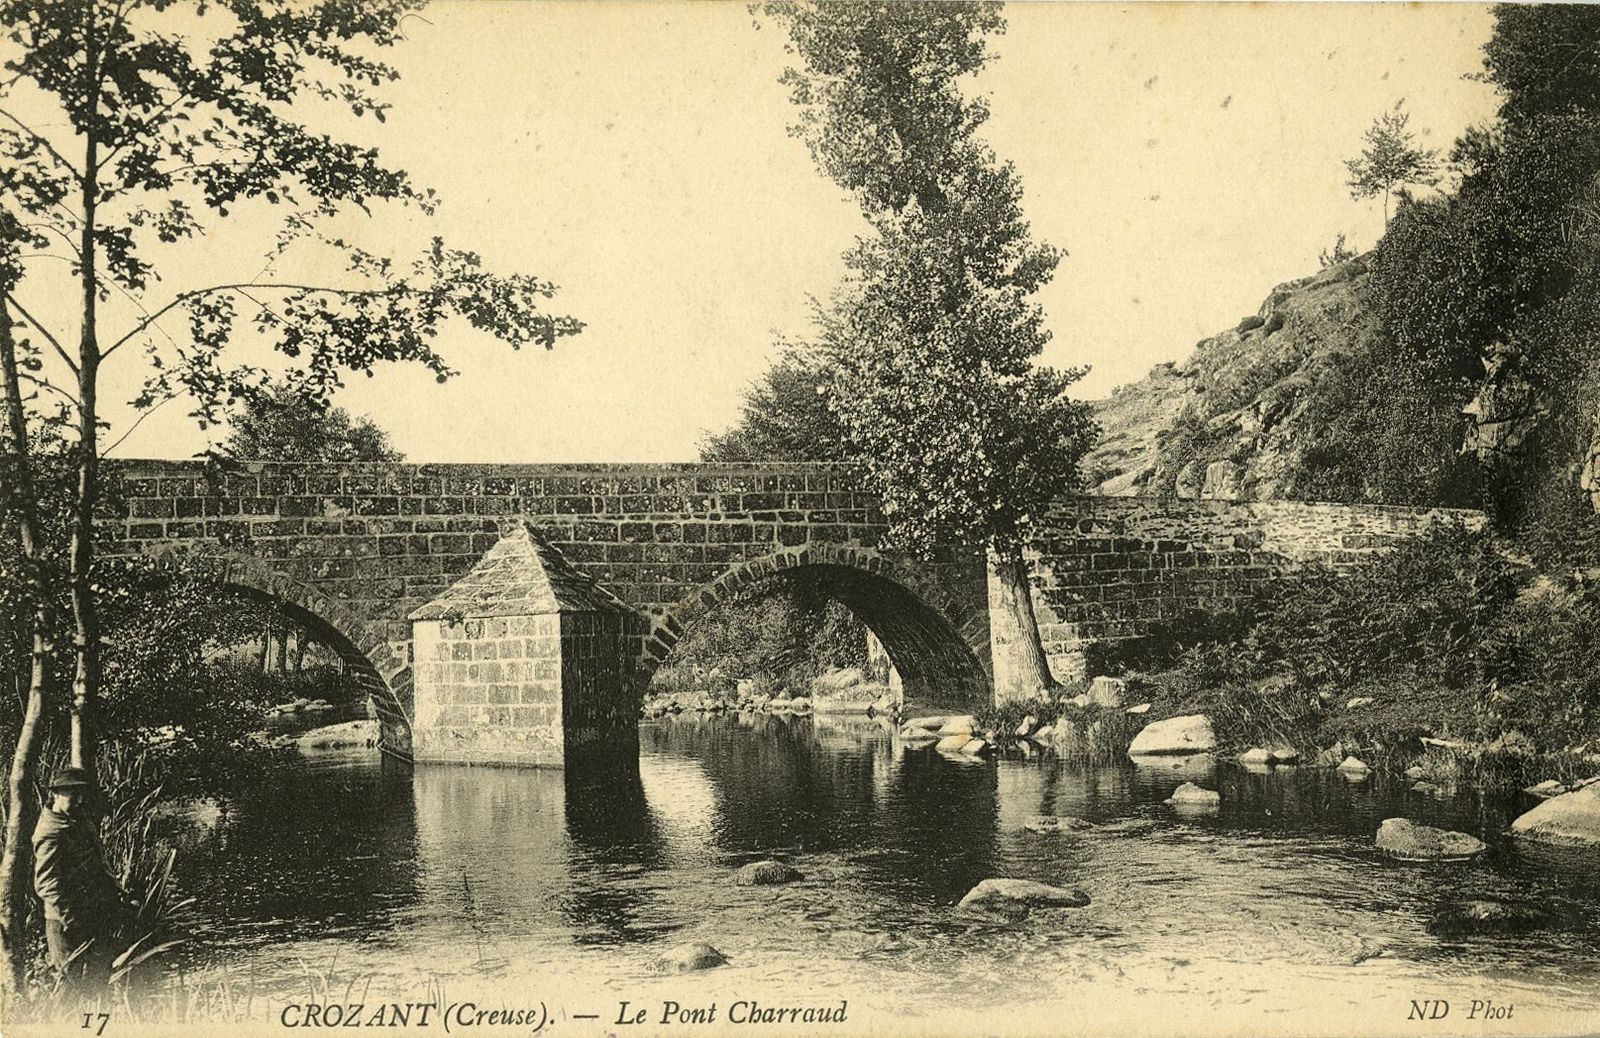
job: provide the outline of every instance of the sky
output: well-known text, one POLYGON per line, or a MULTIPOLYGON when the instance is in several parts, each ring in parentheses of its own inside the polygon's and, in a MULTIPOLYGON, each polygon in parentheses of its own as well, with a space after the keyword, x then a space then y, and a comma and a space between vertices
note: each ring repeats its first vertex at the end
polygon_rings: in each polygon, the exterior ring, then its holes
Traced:
MULTIPOLYGON (((815 170, 803 143, 786 132, 795 115, 778 77, 788 60, 778 26, 756 23, 744 3, 551 3, 444 0, 407 24, 407 41, 388 55, 401 72, 387 123, 342 124, 442 197, 442 208, 425 229, 480 252, 492 268, 531 272, 562 286, 550 309, 583 319, 587 329, 549 351, 517 353, 466 328, 450 329, 440 347, 461 374, 442 387, 420 369, 392 368, 354 379, 336 403, 374 418, 412 461, 692 461, 700 436, 734 421, 743 389, 771 363, 778 337, 806 335, 809 298, 826 295, 842 273, 840 256, 863 226, 851 199, 815 170)), ((1067 252, 1042 301, 1053 337, 1043 362, 1091 367, 1080 395, 1098 398, 1255 311, 1275 284, 1311 273, 1339 233, 1366 249, 1382 231, 1380 202, 1350 200, 1344 165, 1373 119, 1403 97, 1427 144, 1446 149, 1460 130, 1493 114, 1492 90, 1473 80, 1491 24, 1487 8, 1471 4, 1135 5, 1012 3, 992 62, 971 85, 991 101, 987 140, 1019 169, 1033 232, 1067 252)), ((254 273, 271 227, 243 218, 212 229, 200 258, 165 286, 171 292, 202 272, 254 273)), ((209 442, 177 401, 154 413, 116 447, 115 457, 189 457, 209 442)), ((113 442, 127 433, 143 360, 130 349, 102 373, 113 442)), ((354 221, 342 231, 363 242, 368 231, 354 221)))

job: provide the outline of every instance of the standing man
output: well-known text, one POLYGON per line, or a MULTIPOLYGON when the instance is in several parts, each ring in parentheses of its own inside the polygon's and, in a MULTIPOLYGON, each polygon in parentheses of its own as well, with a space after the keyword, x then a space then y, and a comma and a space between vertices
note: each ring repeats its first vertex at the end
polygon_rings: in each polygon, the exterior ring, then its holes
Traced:
POLYGON ((44 905, 46 939, 51 962, 67 973, 69 984, 91 990, 109 982, 113 935, 121 903, 121 889, 108 868, 91 801, 97 790, 83 768, 65 767, 57 771, 50 784, 51 803, 42 810, 33 835, 35 890, 44 905), (74 961, 73 954, 84 948, 74 961))

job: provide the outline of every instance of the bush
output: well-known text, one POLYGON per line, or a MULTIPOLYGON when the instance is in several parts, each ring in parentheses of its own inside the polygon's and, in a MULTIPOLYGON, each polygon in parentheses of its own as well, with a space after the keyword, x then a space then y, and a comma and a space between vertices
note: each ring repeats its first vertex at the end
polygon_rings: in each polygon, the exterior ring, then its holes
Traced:
POLYGON ((866 667, 866 629, 845 606, 829 597, 826 590, 786 574, 720 602, 691 624, 651 683, 653 692, 725 691, 741 678, 753 678, 797 691, 808 689, 812 679, 832 667, 866 667))
POLYGON ((1483 683, 1479 698, 1483 734, 1495 735, 1517 730, 1534 737, 1541 749, 1556 750, 1600 740, 1600 641, 1594 634, 1600 627, 1600 602, 1592 591, 1569 591, 1551 583, 1542 583, 1520 598, 1487 629, 1479 654, 1483 683))

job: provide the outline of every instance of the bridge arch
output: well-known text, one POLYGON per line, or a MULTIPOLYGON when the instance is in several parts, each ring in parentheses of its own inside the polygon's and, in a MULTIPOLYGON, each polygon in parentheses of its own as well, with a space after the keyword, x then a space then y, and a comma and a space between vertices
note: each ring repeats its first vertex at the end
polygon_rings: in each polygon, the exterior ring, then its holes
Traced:
POLYGON ((411 738, 411 669, 407 647, 393 645, 383 634, 381 625, 368 623, 349 608, 310 585, 276 572, 264 561, 242 554, 200 554, 173 552, 165 560, 191 574, 202 577, 246 597, 275 604, 296 624, 303 627, 319 642, 335 652, 375 704, 380 723, 382 747, 409 757, 411 738))
POLYGON ((987 702, 992 695, 992 668, 987 610, 943 588, 928 568, 908 560, 891 559, 872 549, 836 544, 809 544, 738 563, 655 617, 640 659, 641 686, 648 681, 687 629, 710 610, 740 592, 786 574, 811 582, 845 605, 878 638, 903 681, 908 696, 987 702))

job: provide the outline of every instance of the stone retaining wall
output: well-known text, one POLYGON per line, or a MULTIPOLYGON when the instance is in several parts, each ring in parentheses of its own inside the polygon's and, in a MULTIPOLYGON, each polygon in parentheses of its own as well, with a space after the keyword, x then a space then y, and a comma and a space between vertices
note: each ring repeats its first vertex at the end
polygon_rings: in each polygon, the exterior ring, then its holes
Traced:
POLYGON ((1036 618, 1057 679, 1084 678, 1084 651, 1090 643, 1138 637, 1152 623, 1198 609, 1226 610, 1290 569, 1315 562, 1345 568, 1441 524, 1480 529, 1487 520, 1481 513, 1460 510, 1288 502, 1235 502, 1103 497, 1073 500, 1052 510, 1029 551, 1036 618))

